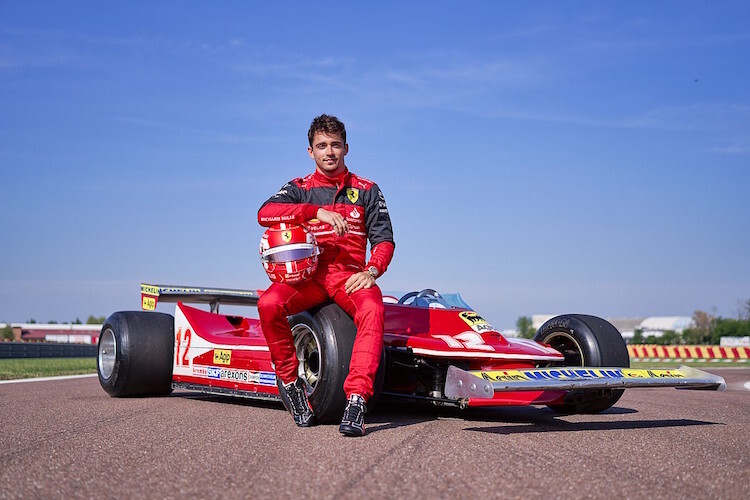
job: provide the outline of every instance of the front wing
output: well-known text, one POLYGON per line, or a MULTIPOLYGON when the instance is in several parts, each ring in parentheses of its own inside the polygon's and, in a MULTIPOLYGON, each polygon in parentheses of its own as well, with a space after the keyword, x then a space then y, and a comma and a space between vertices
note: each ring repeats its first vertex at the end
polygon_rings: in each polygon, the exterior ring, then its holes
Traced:
POLYGON ((471 398, 490 399, 500 392, 573 390, 590 389, 613 389, 643 387, 673 387, 687 389, 725 390, 726 386, 724 378, 687 366, 681 366, 677 369, 638 369, 611 367, 596 368, 582 367, 569 367, 483 371, 466 371, 450 365, 447 372, 445 387, 445 396, 452 399, 467 399, 471 398))

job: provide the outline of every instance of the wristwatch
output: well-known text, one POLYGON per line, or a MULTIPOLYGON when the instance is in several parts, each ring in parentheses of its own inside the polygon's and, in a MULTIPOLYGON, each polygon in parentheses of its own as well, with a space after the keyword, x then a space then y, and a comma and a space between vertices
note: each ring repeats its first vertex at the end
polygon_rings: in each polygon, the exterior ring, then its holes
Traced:
POLYGON ((367 270, 368 274, 374 278, 377 278, 379 274, 379 272, 378 270, 375 266, 371 266, 367 268, 367 270))

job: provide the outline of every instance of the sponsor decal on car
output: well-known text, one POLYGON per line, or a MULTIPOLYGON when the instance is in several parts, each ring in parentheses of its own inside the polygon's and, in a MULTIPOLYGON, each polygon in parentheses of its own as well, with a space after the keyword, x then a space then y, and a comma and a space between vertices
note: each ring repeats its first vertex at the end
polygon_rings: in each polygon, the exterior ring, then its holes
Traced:
POLYGON ((159 287, 151 286, 152 285, 141 284, 142 309, 148 311, 155 310, 158 299, 160 292, 159 287))
POLYGON ((227 365, 231 364, 231 350, 215 349, 213 352, 213 360, 214 364, 227 365))
POLYGON ((152 296, 150 296, 142 295, 142 309, 146 311, 151 311, 156 309, 156 298, 152 296))
POLYGON ((484 372, 475 372, 475 374, 489 381, 507 382, 543 380, 561 380, 559 381, 590 379, 632 379, 655 378, 686 378, 685 374, 677 370, 663 369, 631 369, 627 368, 617 369, 575 368, 563 368, 557 369, 513 370, 490 371, 484 372))
POLYGON ((276 386, 276 377, 275 373, 271 372, 259 372, 259 382, 261 385, 265 385, 276 386))
POLYGON ((142 284, 141 287, 141 293, 144 294, 158 296, 160 292, 160 288, 159 287, 150 285, 142 284))
POLYGON ((494 329, 488 322, 474 311, 464 311, 459 313, 459 317, 471 327, 475 331, 479 333, 486 331, 493 331, 494 329))
POLYGON ((194 376, 212 379, 256 384, 259 385, 276 386, 276 375, 272 372, 257 372, 248 370, 234 369, 210 366, 194 365, 192 372, 194 376))

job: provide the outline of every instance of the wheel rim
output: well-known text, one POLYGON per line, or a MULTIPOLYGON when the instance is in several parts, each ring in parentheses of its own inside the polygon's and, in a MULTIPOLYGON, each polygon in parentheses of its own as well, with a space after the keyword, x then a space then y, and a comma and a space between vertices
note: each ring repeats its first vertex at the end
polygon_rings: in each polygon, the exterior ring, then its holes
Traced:
POLYGON ((578 341, 567 332, 554 332, 543 339, 542 343, 549 345, 563 354, 565 359, 565 366, 586 366, 586 359, 582 348, 578 341))
POLYGON ((314 390, 321 376, 321 368, 320 345, 316 333, 308 326, 304 324, 297 324, 292 329, 296 355, 299 363, 298 368, 298 376, 307 384, 310 391, 314 390))
POLYGON ((109 379, 113 373, 115 364, 117 347, 116 339, 112 329, 108 328, 102 333, 99 344, 98 359, 98 364, 100 373, 104 379, 109 379))

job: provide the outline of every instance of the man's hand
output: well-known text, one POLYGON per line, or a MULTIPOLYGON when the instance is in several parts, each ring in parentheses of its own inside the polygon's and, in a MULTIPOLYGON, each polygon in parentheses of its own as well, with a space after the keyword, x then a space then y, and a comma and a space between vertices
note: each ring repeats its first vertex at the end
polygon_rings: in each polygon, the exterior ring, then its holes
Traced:
POLYGON ((343 236, 349 230, 348 225, 344 217, 340 214, 336 212, 326 210, 320 207, 317 212, 316 217, 319 221, 330 224, 333 228, 336 235, 343 236))
POLYGON ((370 288, 375 284, 375 278, 365 271, 353 274, 346 282, 345 285, 345 290, 347 294, 351 294, 361 289, 365 289, 370 288))

